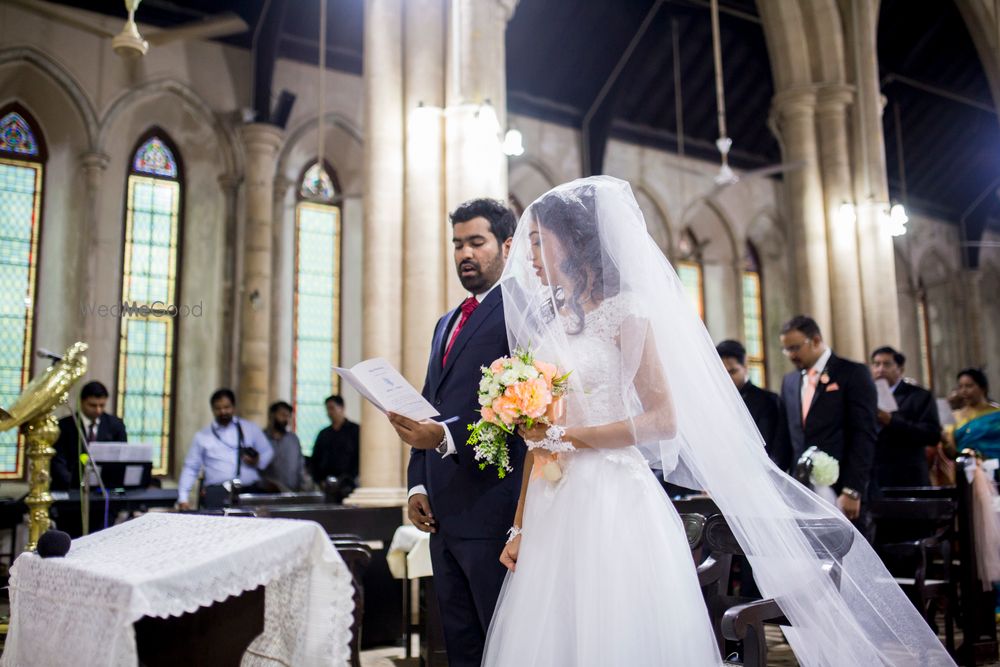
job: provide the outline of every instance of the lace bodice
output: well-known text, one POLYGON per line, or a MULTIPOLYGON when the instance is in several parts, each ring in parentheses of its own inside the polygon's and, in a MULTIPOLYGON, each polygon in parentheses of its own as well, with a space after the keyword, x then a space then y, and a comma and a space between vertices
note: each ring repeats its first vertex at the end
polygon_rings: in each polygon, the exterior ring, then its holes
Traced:
POLYGON ((626 317, 633 314, 632 299, 625 295, 619 295, 603 300, 598 307, 586 314, 582 332, 568 335, 569 357, 573 363, 572 371, 576 382, 573 390, 581 393, 574 402, 583 414, 570 416, 584 425, 593 426, 621 420, 635 414, 638 404, 630 379, 623 378, 622 355, 619 347, 621 327, 626 317))

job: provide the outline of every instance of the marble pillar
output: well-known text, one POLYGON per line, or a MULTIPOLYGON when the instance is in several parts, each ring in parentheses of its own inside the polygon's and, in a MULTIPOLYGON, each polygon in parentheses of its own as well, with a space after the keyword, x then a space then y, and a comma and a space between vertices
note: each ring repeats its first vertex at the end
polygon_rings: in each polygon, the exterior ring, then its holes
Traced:
MULTIPOLYGON (((398 368, 402 360, 402 282, 404 214, 403 11, 403 0, 365 0, 363 58, 364 106, 366 139, 364 149, 365 186, 364 196, 363 291, 362 313, 363 327, 362 357, 383 357, 398 368)), ((360 466, 361 486, 350 498, 353 503, 370 506, 401 504, 405 500, 404 477, 400 452, 403 446, 387 419, 366 400, 362 405, 360 466)))
POLYGON ((794 255, 794 272, 793 279, 798 312, 812 316, 826 333, 828 342, 836 346, 832 325, 831 296, 825 206, 815 125, 816 93, 814 87, 798 87, 776 93, 772 105, 772 117, 775 130, 781 144, 785 161, 802 162, 804 167, 785 173, 785 189, 794 255))
POLYGON ((224 174, 217 179, 225 197, 225 219, 223 235, 224 251, 222 282, 223 305, 222 310, 222 329, 223 335, 220 339, 222 366, 220 375, 222 383, 228 386, 236 386, 238 362, 237 352, 238 348, 236 336, 238 332, 236 325, 238 299, 236 286, 238 234, 238 205, 239 189, 242 179, 235 174, 224 174))
MULTIPOLYGON (((443 0, 407 0, 404 9, 405 49, 403 66, 404 76, 405 149, 404 201, 405 228, 403 233, 402 334, 402 373, 414 386, 421 387, 424 381, 432 333, 437 320, 446 309, 445 286, 448 274, 452 273, 448 241, 447 212, 444 205, 444 147, 443 143, 444 115, 446 8, 443 0)), ((410 455, 408 447, 400 450, 404 471, 410 455)))
MULTIPOLYGON (((83 290, 78 293, 77 297, 88 304, 98 304, 100 298, 97 290, 97 263, 100 257, 98 239, 98 211, 101 187, 104 174, 109 162, 109 155, 96 151, 88 151, 80 156, 80 165, 84 179, 86 199, 86 208, 84 212, 83 240, 78 246, 82 254, 79 265, 83 270, 83 290)), ((84 319, 84 331, 75 333, 88 342, 97 340, 101 333, 97 327, 99 319, 92 314, 84 319)), ((116 401, 112 399, 109 410, 114 411, 116 401)), ((112 396, 117 396, 117 392, 112 391, 112 396)))
POLYGON ((840 84, 829 84, 820 87, 817 97, 817 121, 819 140, 821 173, 823 178, 830 274, 831 310, 831 332, 838 353, 850 359, 863 360, 866 356, 858 250, 857 209, 853 201, 851 177, 851 155, 849 143, 847 109, 853 99, 853 88, 840 84), (845 203, 850 205, 850 214, 840 209, 845 203))
POLYGON ((246 155, 245 178, 246 220, 243 251, 243 271, 240 297, 242 302, 240 324, 239 383, 235 389, 241 417, 262 424, 266 423, 268 401, 270 397, 270 374, 272 251, 272 236, 274 185, 277 153, 282 143, 282 131, 274 125, 255 123, 244 126, 239 130, 246 155))

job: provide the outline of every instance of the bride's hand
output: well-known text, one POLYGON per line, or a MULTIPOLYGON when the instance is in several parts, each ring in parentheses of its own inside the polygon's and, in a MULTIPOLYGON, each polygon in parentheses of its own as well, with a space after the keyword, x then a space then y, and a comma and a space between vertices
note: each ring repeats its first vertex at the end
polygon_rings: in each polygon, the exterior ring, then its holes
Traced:
POLYGON ((546 437, 546 433, 549 426, 548 424, 541 422, 535 422, 535 424, 529 429, 522 425, 519 426, 517 432, 524 440, 528 440, 536 442, 543 441, 546 437))
POLYGON ((514 573, 518 557, 521 535, 517 535, 509 542, 505 546, 500 556, 499 561, 510 571, 514 573))

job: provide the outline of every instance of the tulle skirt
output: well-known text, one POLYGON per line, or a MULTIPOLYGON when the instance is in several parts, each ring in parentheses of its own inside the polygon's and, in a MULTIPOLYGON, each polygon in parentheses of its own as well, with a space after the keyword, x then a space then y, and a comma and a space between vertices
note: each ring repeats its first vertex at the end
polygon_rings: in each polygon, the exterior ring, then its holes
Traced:
POLYGON ((548 666, 553 667, 665 666, 698 667, 722 664, 680 518, 637 449, 631 447, 620 450, 585 450, 562 455, 563 477, 556 483, 537 477, 529 485, 518 561, 515 572, 507 574, 488 634, 483 665, 502 667, 548 666))

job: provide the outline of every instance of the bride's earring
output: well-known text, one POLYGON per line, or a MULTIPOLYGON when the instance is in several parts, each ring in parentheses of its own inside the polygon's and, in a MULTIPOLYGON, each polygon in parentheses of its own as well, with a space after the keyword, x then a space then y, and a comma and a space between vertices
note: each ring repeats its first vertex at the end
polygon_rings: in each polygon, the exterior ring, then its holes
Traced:
POLYGON ((562 286, 556 285, 552 291, 554 301, 557 307, 561 307, 565 302, 565 292, 562 286))

